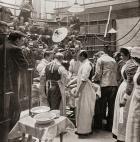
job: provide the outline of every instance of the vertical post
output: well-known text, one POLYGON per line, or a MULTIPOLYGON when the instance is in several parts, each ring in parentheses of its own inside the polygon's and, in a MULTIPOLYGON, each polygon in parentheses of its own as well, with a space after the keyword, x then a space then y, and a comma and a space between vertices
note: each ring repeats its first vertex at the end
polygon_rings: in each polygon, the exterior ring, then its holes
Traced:
POLYGON ((110 18, 112 10, 112 6, 110 6, 108 17, 108 20, 106 25, 105 34, 104 32, 104 37, 106 37, 109 24, 110 20, 110 18))
MULTIPOLYGON (((15 5, 14 7, 14 16, 16 16, 16 7, 15 5)), ((15 0, 15 4, 16 6, 16 0, 15 0)))
POLYGON ((47 4, 46 0, 45 1, 44 7, 45 9, 45 19, 47 22, 47 9, 46 4, 47 4))
POLYGON ((32 114, 31 114, 32 100, 32 84, 33 80, 32 82, 33 78, 33 70, 34 69, 30 68, 26 71, 28 71, 27 74, 27 80, 28 78, 27 87, 28 85, 27 89, 28 87, 27 92, 29 100, 29 113, 30 117, 32 114))
POLYGON ((0 92, 0 112, 1 110, 0 115, 0 141, 4 142, 8 142, 8 138, 9 126, 9 112, 10 96, 11 92, 6 92, 6 88, 5 90, 6 86, 6 49, 5 42, 6 34, 2 33, 0 33, 1 38, 2 36, 3 44, 2 50, 3 54, 3 60, 2 58, 3 66, 0 68, 2 69, 2 73, 1 76, 3 76, 2 81, 1 79, 2 83, 2 90, 0 92))
POLYGON ((60 142, 63 142, 63 134, 61 132, 60 137, 60 142))

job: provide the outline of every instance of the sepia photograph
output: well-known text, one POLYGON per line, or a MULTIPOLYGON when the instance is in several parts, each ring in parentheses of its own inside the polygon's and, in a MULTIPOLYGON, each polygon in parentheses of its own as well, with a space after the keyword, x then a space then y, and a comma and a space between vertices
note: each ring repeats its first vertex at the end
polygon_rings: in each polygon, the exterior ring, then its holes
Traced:
POLYGON ((140 0, 0 0, 0 142, 140 142, 140 0))

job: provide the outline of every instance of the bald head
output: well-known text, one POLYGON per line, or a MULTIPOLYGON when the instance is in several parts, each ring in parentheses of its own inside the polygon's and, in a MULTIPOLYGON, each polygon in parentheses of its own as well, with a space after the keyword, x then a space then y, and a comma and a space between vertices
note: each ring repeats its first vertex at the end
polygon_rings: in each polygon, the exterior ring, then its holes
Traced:
POLYGON ((104 54, 106 53, 104 51, 100 51, 96 53, 95 56, 99 58, 104 54))

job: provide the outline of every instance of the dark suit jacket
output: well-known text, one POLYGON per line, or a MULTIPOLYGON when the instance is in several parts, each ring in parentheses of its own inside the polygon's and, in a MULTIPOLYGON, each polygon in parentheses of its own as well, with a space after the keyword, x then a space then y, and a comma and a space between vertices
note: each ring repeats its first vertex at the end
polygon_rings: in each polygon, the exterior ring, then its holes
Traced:
POLYGON ((19 82, 18 82, 20 70, 23 70, 28 68, 28 64, 26 59, 25 59, 21 49, 15 45, 16 44, 9 42, 11 41, 6 41, 6 78, 4 78, 4 60, 3 47, 4 46, 0 45, 0 120, 2 120, 4 118, 3 113, 5 113, 6 112, 10 119, 10 123, 9 130, 10 131, 19 119, 20 115, 20 109, 19 96, 18 91, 19 93, 18 87, 19 89, 19 82), (12 96, 11 94, 10 97, 10 103, 6 98, 6 102, 9 106, 9 110, 7 107, 5 110, 4 106, 6 106, 4 103, 3 92, 7 93, 8 92, 13 92, 12 96), (6 83, 4 86, 5 86, 5 90, 3 90, 3 89, 4 79, 6 83))
MULTIPOLYGON (((28 63, 23 54, 21 49, 14 44, 8 41, 6 44, 6 87, 5 85, 6 92, 8 91, 12 91, 16 94, 17 94, 18 84, 18 79, 20 70, 27 69, 28 67, 28 63)), ((4 60, 3 62, 4 57, 3 52, 3 47, 4 46, 0 45, 0 92, 2 92, 3 86, 3 75, 4 71, 3 68, 3 64, 4 60)))

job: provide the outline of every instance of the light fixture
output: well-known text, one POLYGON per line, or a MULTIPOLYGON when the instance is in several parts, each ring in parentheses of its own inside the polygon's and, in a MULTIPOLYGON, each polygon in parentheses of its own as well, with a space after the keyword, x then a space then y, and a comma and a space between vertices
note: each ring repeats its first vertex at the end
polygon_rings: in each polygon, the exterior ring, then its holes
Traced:
POLYGON ((85 9, 84 7, 79 4, 78 4, 77 0, 75 0, 75 2, 73 6, 68 9, 68 12, 75 13, 83 12, 85 9))
POLYGON ((111 34, 117 33, 117 31, 113 28, 112 28, 107 32, 111 34))

